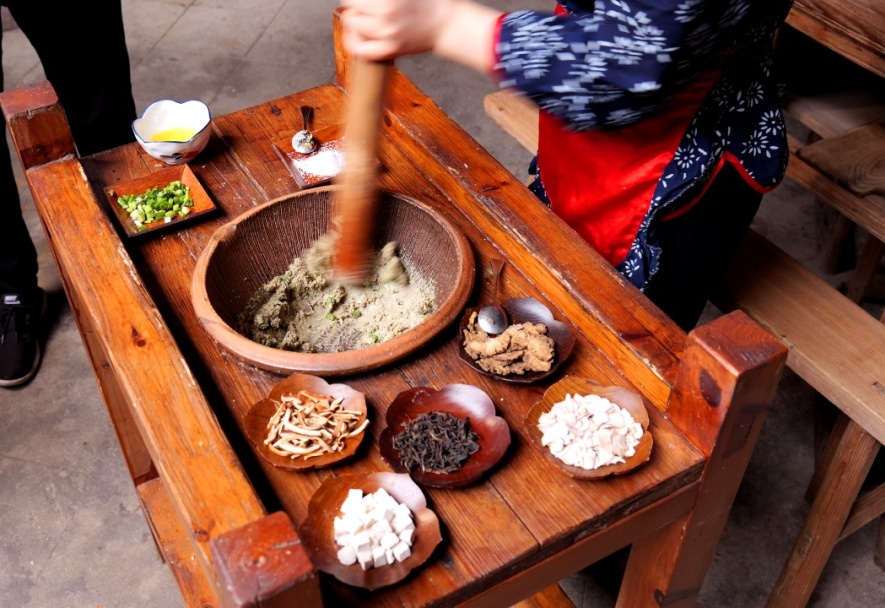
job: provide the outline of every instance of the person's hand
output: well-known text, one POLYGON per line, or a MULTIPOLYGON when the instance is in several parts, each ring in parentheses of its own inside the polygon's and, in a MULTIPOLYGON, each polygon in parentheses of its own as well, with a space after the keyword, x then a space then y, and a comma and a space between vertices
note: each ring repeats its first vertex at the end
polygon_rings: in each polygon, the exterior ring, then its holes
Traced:
POLYGON ((341 6, 345 9, 342 14, 344 44, 351 54, 372 60, 392 59, 399 56, 433 51, 437 47, 437 42, 453 15, 453 8, 460 0, 341 0, 341 6))
POLYGON ((483 72, 490 72, 494 58, 494 35, 501 12, 470 0, 341 0, 343 33, 343 43, 350 54, 374 61, 391 59, 405 55, 431 52, 483 72))

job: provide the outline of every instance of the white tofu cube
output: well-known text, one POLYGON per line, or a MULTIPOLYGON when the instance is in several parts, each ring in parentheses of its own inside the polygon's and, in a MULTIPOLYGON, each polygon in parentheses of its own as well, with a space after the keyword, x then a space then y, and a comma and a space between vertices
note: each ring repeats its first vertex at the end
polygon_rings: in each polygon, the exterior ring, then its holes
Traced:
POLYGON ((361 527, 365 529, 370 529, 375 522, 371 511, 361 513, 358 517, 360 521, 361 527))
POLYGON ((356 515, 365 512, 365 508, 361 497, 348 496, 341 505, 340 509, 343 514, 348 515, 356 515))
POLYGON ((397 562, 401 562, 408 558, 411 554, 410 547, 403 542, 399 542, 393 549, 394 556, 397 562))
POLYGON ((373 518, 377 521, 390 521, 393 517, 394 511, 387 506, 377 505, 376 506, 372 513, 373 518))
POLYGON ((384 566, 388 564, 386 556, 386 551, 384 547, 378 546, 373 549, 373 564, 376 568, 384 566))
POLYGON ((397 515, 390 523, 392 530, 398 534, 402 532, 403 530, 414 529, 415 525, 411 517, 404 517, 397 515))
POLYGON ((372 526, 372 531, 377 534, 377 538, 379 539, 388 533, 392 532, 392 528, 391 523, 386 520, 381 520, 375 522, 372 526))
POLYGON ((344 521, 341 517, 336 516, 333 521, 333 535, 336 540, 349 533, 345 527, 344 521))
POLYGON ((405 529, 399 533, 399 539, 403 542, 410 546, 412 545, 413 541, 414 529, 405 529))
POLYGON ((394 508, 394 517, 406 517, 411 518, 412 514, 410 510, 406 504, 402 503, 398 503, 394 508))
POLYGON ((352 536, 352 543, 357 553, 371 549, 371 540, 369 534, 366 532, 361 532, 352 536))
POLYGON ((395 533, 391 531, 385 534, 380 540, 380 545, 386 549, 390 549, 396 545, 401 540, 399 536, 395 533))
POLYGON ((395 500, 384 488, 380 488, 373 493, 373 498, 376 504, 383 505, 390 505, 393 500, 393 507, 397 504, 395 500))
POLYGON ((337 555, 340 563, 347 566, 352 565, 357 562, 357 554, 351 546, 345 546, 340 548, 337 555))
POLYGON ((371 550, 364 551, 360 551, 356 552, 357 559, 359 563, 363 570, 369 569, 373 564, 373 554, 371 550))
POLYGON ((341 518, 343 527, 346 533, 352 535, 356 534, 362 530, 363 526, 362 520, 357 516, 346 514, 341 518))

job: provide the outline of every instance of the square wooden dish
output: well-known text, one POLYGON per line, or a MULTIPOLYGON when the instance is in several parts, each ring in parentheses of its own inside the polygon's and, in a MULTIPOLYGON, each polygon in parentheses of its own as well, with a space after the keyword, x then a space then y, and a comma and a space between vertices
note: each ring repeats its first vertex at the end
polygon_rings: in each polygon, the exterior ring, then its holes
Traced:
POLYGON ((317 150, 310 154, 304 154, 294 151, 291 137, 274 142, 274 149, 289 171, 301 189, 327 184, 340 173, 343 167, 344 157, 344 125, 333 125, 312 132, 315 140, 318 145, 317 150))
POLYGON ((111 185, 104 190, 110 209, 128 237, 140 237, 176 229, 215 210, 216 206, 188 165, 184 164, 165 168, 161 170, 135 179, 111 185), (169 222, 159 221, 144 225, 146 229, 140 230, 124 208, 118 204, 117 199, 122 196, 133 194, 142 194, 153 188, 163 188, 173 181, 180 181, 190 189, 190 195, 194 203, 189 214, 184 217, 176 217, 169 222))

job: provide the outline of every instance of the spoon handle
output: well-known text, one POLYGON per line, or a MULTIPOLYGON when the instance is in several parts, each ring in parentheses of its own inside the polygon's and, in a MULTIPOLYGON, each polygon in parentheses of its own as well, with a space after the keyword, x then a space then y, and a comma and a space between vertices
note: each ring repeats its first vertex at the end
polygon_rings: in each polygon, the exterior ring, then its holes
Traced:
POLYGON ((300 109, 301 111, 303 122, 303 130, 308 131, 309 126, 313 113, 313 107, 306 105, 302 105, 300 109))
POLYGON ((500 278, 504 265, 504 261, 500 259, 490 259, 489 264, 493 277, 493 284, 491 297, 494 302, 499 302, 498 291, 500 278))

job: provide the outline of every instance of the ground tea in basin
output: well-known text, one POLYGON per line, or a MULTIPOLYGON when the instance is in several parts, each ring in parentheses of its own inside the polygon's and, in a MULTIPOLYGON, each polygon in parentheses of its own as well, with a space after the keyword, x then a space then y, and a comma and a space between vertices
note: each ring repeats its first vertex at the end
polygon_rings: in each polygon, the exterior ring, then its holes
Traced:
POLYGON ((265 283, 250 300, 239 318, 239 332, 264 346, 307 353, 335 353, 355 350, 389 340, 421 324, 435 309, 435 286, 418 271, 396 256, 395 243, 386 245, 378 255, 371 280, 362 286, 346 286, 330 279, 327 271, 311 259, 313 253, 308 250, 302 257, 296 258, 285 272, 265 283))

